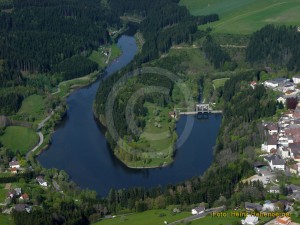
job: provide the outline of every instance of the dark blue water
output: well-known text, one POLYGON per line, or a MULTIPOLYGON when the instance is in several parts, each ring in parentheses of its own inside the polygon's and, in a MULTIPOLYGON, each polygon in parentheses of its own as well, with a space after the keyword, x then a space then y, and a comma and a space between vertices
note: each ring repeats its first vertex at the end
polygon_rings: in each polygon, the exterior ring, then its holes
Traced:
MULTIPOLYGON (((76 91, 67 98, 68 109, 66 118, 52 136, 52 145, 38 157, 38 161, 46 168, 56 168, 65 170, 78 185, 82 188, 87 188, 95 190, 101 195, 106 195, 110 188, 124 188, 136 186, 142 186, 147 187, 170 184, 180 182, 192 177, 200 175, 210 166, 213 154, 213 148, 221 122, 221 115, 212 115, 208 118, 199 120, 195 117, 189 117, 189 128, 191 128, 191 133, 185 137, 185 142, 176 150, 174 163, 168 167, 153 169, 131 169, 126 167, 113 155, 109 149, 104 135, 94 119, 92 108, 95 95, 100 83, 100 80, 90 86, 76 91)), ((122 36, 118 42, 118 46, 122 48, 123 54, 106 69, 107 76, 123 67, 131 61, 137 51, 137 47, 134 38, 129 36, 122 36)), ((180 137, 184 137, 183 132, 188 117, 183 116, 177 124, 177 132, 180 137)))

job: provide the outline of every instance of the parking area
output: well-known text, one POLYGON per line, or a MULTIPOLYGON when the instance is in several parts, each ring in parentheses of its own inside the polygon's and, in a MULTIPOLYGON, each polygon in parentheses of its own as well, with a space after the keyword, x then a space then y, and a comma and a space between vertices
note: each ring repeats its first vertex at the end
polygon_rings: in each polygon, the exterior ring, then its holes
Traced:
POLYGON ((260 181, 265 185, 275 182, 275 173, 272 172, 268 166, 262 166, 264 167, 256 168, 256 172, 257 174, 246 179, 243 181, 246 182, 260 181))

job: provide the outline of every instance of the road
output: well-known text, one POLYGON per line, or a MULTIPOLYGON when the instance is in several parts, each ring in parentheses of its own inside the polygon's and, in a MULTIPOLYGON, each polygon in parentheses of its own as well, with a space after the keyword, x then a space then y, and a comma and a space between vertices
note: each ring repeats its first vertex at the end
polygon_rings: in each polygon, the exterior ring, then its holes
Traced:
POLYGON ((28 160, 30 154, 36 150, 42 145, 44 141, 44 137, 42 133, 43 132, 38 131, 40 132, 37 132, 37 133, 39 137, 39 143, 32 149, 26 153, 26 160, 28 160))
POLYGON ((109 52, 106 62, 105 60, 105 64, 108 64, 111 56, 111 47, 109 50, 109 52))
POLYGON ((38 124, 38 126, 37 130, 40 130, 43 126, 44 128, 45 123, 54 115, 54 111, 51 111, 50 115, 49 115, 43 120, 38 124))
POLYGON ((49 115, 43 120, 38 124, 37 133, 39 137, 39 143, 32 149, 26 153, 26 159, 28 162, 29 155, 35 151, 42 145, 44 141, 44 137, 42 132, 39 130, 43 127, 44 127, 46 122, 54 115, 54 111, 51 111, 50 115, 49 115))
POLYGON ((195 215, 188 217, 185 218, 171 223, 168 223, 168 225, 174 225, 184 222, 184 223, 189 222, 191 221, 200 219, 206 216, 210 213, 215 212, 220 212, 225 210, 225 206, 220 206, 222 207, 218 207, 205 210, 205 212, 197 215, 195 215))

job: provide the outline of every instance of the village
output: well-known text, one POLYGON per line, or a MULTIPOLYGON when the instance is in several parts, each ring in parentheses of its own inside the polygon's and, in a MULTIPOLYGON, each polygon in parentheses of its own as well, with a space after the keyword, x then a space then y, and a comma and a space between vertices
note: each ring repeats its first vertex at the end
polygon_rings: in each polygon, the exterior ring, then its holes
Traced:
POLYGON ((9 214, 13 213, 13 211, 30 213, 34 207, 41 207, 41 203, 43 202, 43 196, 48 192, 56 192, 63 196, 63 191, 61 191, 59 183, 61 179, 59 172, 55 177, 51 177, 47 174, 48 175, 36 175, 36 174, 31 167, 27 168, 27 167, 21 165, 22 163, 18 161, 17 157, 13 157, 8 164, 6 169, 2 173, 2 181, 3 185, 1 185, 0 190, 0 204, 3 214, 9 214))

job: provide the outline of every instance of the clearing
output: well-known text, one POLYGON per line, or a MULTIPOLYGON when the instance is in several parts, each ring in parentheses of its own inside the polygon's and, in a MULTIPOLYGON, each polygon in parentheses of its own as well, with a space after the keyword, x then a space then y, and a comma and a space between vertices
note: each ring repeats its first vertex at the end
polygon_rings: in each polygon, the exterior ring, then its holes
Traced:
POLYGON ((17 126, 10 126, 6 128, 4 133, 1 137, 0 135, 0 140, 3 145, 7 148, 10 149, 15 152, 19 150, 21 154, 25 154, 27 152, 32 148, 38 143, 39 138, 35 131, 29 128, 17 126))
POLYGON ((226 81, 230 79, 228 78, 219 78, 221 79, 217 79, 213 80, 213 85, 215 89, 220 88, 218 87, 223 87, 226 81))
POLYGON ((40 95, 38 95, 34 94, 25 98, 20 109, 17 114, 23 117, 23 118, 27 118, 32 121, 39 121, 43 119, 46 114, 45 113, 45 103, 44 98, 40 95))

